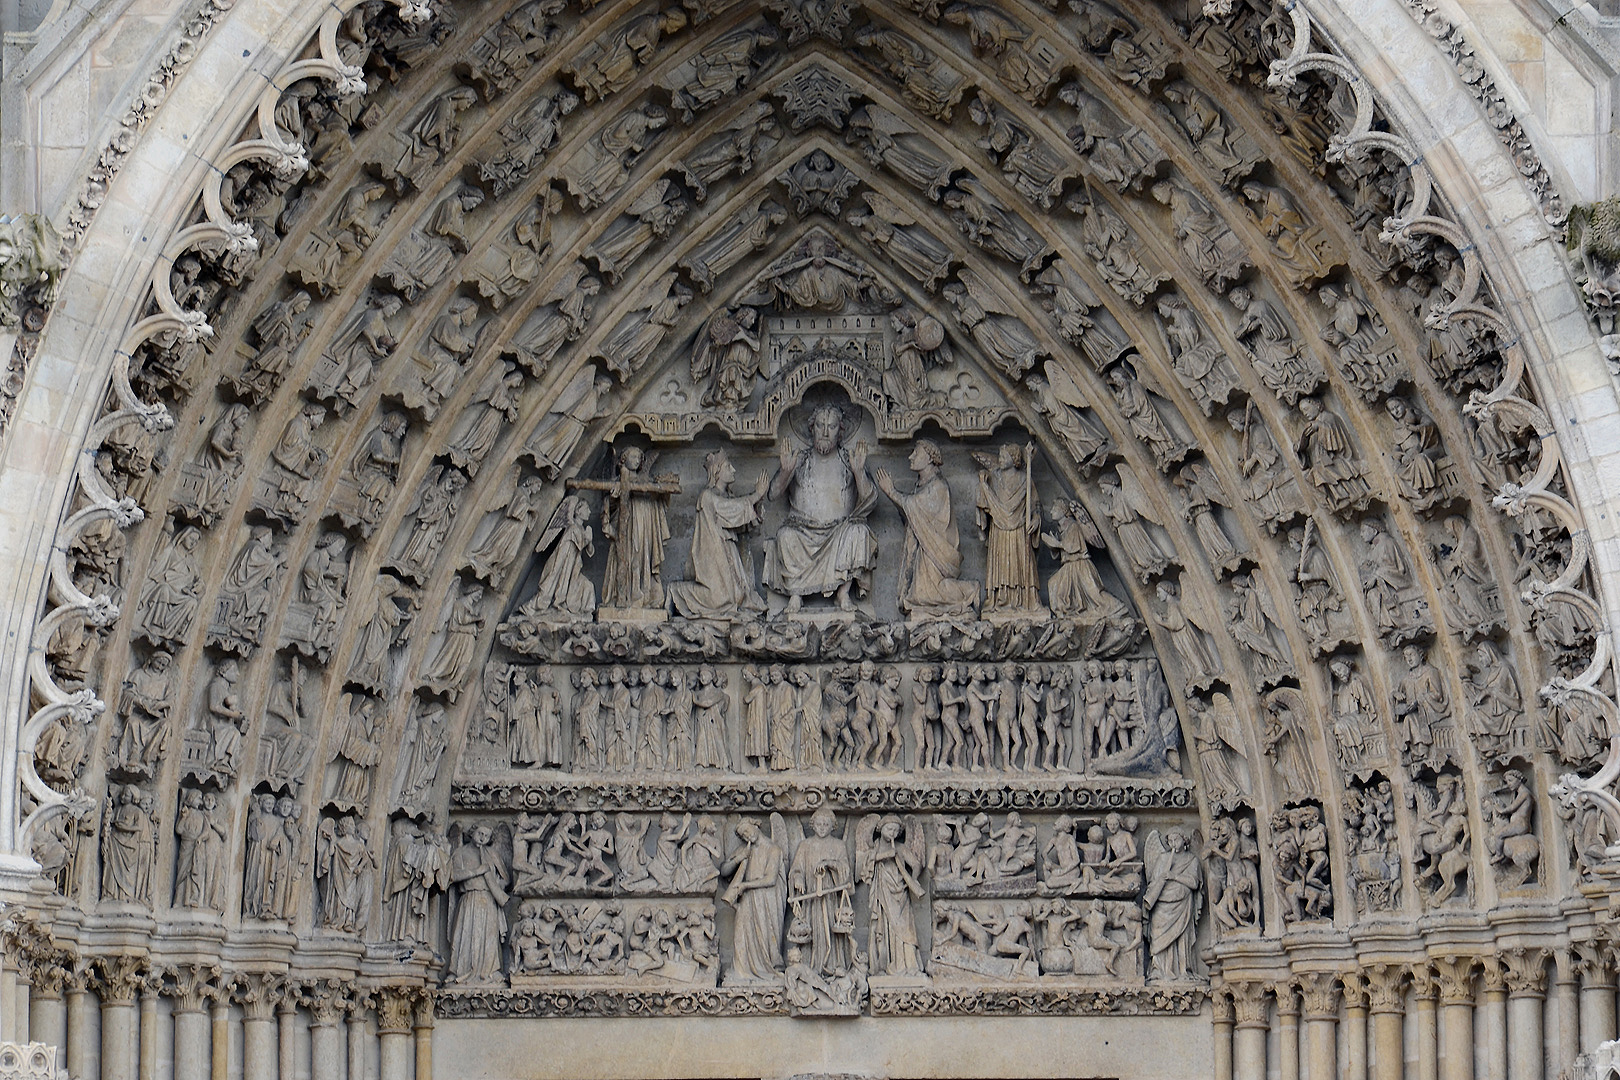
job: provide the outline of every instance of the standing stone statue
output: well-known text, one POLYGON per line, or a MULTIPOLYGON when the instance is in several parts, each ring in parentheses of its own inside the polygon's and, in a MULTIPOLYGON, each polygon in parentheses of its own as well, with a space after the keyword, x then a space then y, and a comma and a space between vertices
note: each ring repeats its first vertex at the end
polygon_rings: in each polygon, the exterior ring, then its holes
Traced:
POLYGON ((768 492, 769 478, 761 474, 753 492, 738 497, 730 492, 737 471, 722 448, 705 456, 708 483, 698 500, 688 564, 689 581, 674 583, 668 589, 675 611, 688 618, 729 619, 764 613, 766 606, 754 588, 752 564, 737 535, 760 521, 759 505, 768 492))
POLYGON ((903 823, 897 816, 871 814, 861 820, 857 835, 856 871, 860 880, 869 886, 869 941, 870 971, 871 975, 918 976, 921 971, 914 904, 926 895, 920 879, 924 862, 925 840, 920 822, 914 817, 903 823))
POLYGON ((456 985, 499 985, 501 981, 501 954, 507 928, 503 909, 508 900, 509 872, 496 852, 493 831, 487 826, 477 826, 472 835, 455 850, 451 860, 450 877, 457 890, 458 903, 451 927, 448 981, 456 985))
POLYGON ((1184 981, 1195 976, 1196 937, 1202 897, 1202 871, 1186 834, 1178 829, 1171 829, 1162 841, 1156 829, 1148 835, 1144 853, 1147 881, 1142 903, 1149 916, 1148 937, 1150 954, 1149 977, 1156 981, 1184 981))
POLYGON ((980 464, 977 504, 980 529, 987 543, 984 609, 986 614, 1017 614, 1033 618, 1045 615, 1040 603, 1036 559, 1040 514, 1032 483, 1033 444, 1021 448, 1013 444, 1004 444, 995 458, 985 454, 974 455, 980 464))
POLYGON ((663 548, 670 535, 666 512, 667 497, 680 492, 678 481, 671 475, 654 476, 651 471, 657 457, 631 446, 619 453, 615 479, 609 481, 575 480, 568 483, 571 488, 603 491, 602 535, 611 542, 604 577, 602 607, 622 610, 662 611, 667 605, 662 577, 663 548))
POLYGON ((355 933, 366 930, 376 859, 370 848, 364 825, 354 815, 345 815, 335 819, 323 818, 317 835, 315 873, 321 925, 332 930, 355 933))
POLYGON ((798 613, 806 596, 835 594, 840 610, 854 611, 851 592, 869 593, 877 551, 876 540, 866 523, 877 494, 865 469, 867 447, 863 440, 846 449, 842 444, 847 418, 837 406, 825 405, 816 409, 811 419, 811 446, 798 450, 790 438, 782 440, 779 470, 768 492, 772 499, 789 496, 789 513, 774 542, 766 545, 765 581, 771 589, 788 597, 787 612, 798 613))
POLYGON ((425 831, 408 818, 400 817, 391 821, 392 845, 384 876, 385 940, 422 944, 428 943, 431 893, 446 889, 450 883, 450 853, 446 841, 425 831))
POLYGON ((592 513, 590 506, 582 496, 568 496, 555 510, 535 549, 537 553, 551 552, 542 569, 536 592, 519 612, 519 617, 541 621, 570 621, 594 616, 597 604, 596 588, 585 576, 583 562, 585 558, 594 555, 594 532, 590 524, 592 513))
POLYGON ((853 874, 844 838, 831 836, 836 820, 833 810, 822 806, 811 818, 811 835, 802 840, 794 854, 788 874, 788 901, 792 915, 788 936, 792 944, 810 947, 806 960, 812 970, 825 978, 847 973, 853 960, 853 874))
POLYGON ((905 545, 899 589, 900 606, 910 618, 920 618, 971 614, 978 599, 979 582, 955 578, 962 561, 955 521, 951 511, 949 488, 941 473, 944 458, 936 443, 919 439, 908 461, 919 481, 913 494, 899 494, 886 470, 879 468, 875 476, 877 487, 898 506, 906 522, 905 545))
POLYGON ((722 900, 735 908, 732 966, 725 981, 729 984, 781 984, 783 926, 787 893, 785 838, 785 824, 779 814, 771 814, 772 835, 767 837, 753 820, 744 818, 734 829, 743 845, 723 863, 720 874, 734 874, 722 900))

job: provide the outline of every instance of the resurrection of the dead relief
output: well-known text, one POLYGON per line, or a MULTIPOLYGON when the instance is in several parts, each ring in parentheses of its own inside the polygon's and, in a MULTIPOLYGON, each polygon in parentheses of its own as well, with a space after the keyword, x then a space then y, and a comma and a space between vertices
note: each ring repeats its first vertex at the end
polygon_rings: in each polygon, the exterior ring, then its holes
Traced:
POLYGON ((315 48, 343 77, 294 79, 261 114, 286 158, 236 162, 213 194, 245 232, 175 261, 159 306, 197 315, 137 347, 84 469, 62 576, 81 606, 50 625, 37 665, 56 702, 31 732, 30 837, 56 905, 180 937, 262 931, 327 942, 367 977, 415 979, 441 1017, 716 1013, 799 1016, 1197 1013, 1229 963, 1308 938, 1353 968, 1350 925, 1442 926, 1503 905, 1548 920, 1598 869, 1620 826, 1592 799, 1556 799, 1560 774, 1592 772, 1610 742, 1582 545, 1546 497, 1523 494, 1550 458, 1527 398, 1487 397, 1511 369, 1458 234, 1396 227, 1433 190, 1393 151, 1342 152, 1358 91, 1321 71, 1267 83, 1308 25, 1262 2, 1134 12, 1078 0, 1057 14, 987 5, 706 4, 580 13, 540 0, 515 8, 355 6, 315 48))

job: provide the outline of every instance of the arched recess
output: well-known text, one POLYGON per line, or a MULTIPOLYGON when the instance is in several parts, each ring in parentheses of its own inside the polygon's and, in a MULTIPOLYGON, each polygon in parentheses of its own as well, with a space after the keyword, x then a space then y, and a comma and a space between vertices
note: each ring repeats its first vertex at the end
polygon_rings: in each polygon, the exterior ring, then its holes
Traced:
MULTIPOLYGON (((1459 384, 1500 402, 1508 503, 1523 503, 1530 478, 1554 486, 1540 504, 1556 516, 1558 458, 1547 417, 1509 398, 1524 367, 1556 378, 1532 348, 1541 348, 1551 325, 1591 345, 1570 304, 1556 304, 1575 295, 1564 278, 1547 277, 1547 306, 1515 339, 1474 293, 1485 265, 1492 297, 1521 293, 1496 270, 1513 262, 1501 248, 1483 256, 1493 222, 1471 213, 1460 169, 1419 168, 1395 181, 1387 224, 1335 207, 1331 188, 1313 189, 1314 154, 1347 146, 1316 133, 1323 146, 1311 148, 1309 126, 1282 124, 1301 155, 1290 157, 1289 143, 1261 127, 1268 103, 1255 87, 1274 58, 1278 83, 1314 63, 1306 26, 1288 14, 1252 8, 1225 14, 1257 41, 1248 89, 1221 83, 1218 21, 1188 20, 1195 48, 1157 11, 1134 12, 1128 29, 1052 17, 1033 5, 964 10, 962 18, 916 18, 891 12, 855 15, 830 43, 795 41, 791 15, 763 16, 742 4, 700 21, 700 11, 668 19, 664 40, 637 62, 593 74, 565 70, 584 54, 538 48, 546 18, 565 23, 579 41, 608 41, 629 19, 650 14, 604 5, 576 19, 572 12, 465 12, 437 49, 416 40, 407 24, 385 22, 369 9, 370 27, 332 19, 315 53, 330 58, 322 73, 347 79, 345 48, 365 51, 378 113, 366 121, 358 108, 345 136, 354 149, 317 164, 317 180, 305 182, 298 168, 320 139, 308 139, 296 149, 284 139, 275 98, 261 98, 219 131, 239 129, 251 113, 271 137, 210 155, 214 179, 206 184, 195 229, 217 250, 188 280, 179 258, 190 240, 169 242, 163 255, 178 268, 159 277, 154 304, 138 310, 171 337, 156 349, 143 331, 122 341, 123 357, 113 358, 114 409, 125 408, 124 425, 164 429, 164 414, 136 395, 156 386, 155 367, 180 352, 202 319, 175 295, 234 272, 229 257, 247 255, 252 227, 235 224, 244 182, 269 183, 274 168, 235 180, 231 207, 220 196, 220 174, 255 154, 293 176, 302 211, 268 224, 261 238, 276 249, 207 317, 215 345, 195 358, 198 389, 161 391, 176 419, 167 468, 150 485, 149 520, 129 534, 125 604, 85 682, 114 705, 98 723, 88 700, 70 700, 46 657, 48 641, 35 640, 36 715, 26 738, 77 711, 92 728, 94 753, 81 766, 92 790, 109 771, 137 784, 178 821, 184 791, 217 791, 229 839, 222 864, 246 863, 258 780, 294 794, 295 817, 275 811, 284 821, 301 822, 306 846, 314 846, 322 813, 333 806, 330 776, 295 785, 271 752, 270 777, 249 778, 247 767, 199 785, 175 759, 143 775, 101 763, 126 739, 129 697, 110 695, 120 677, 172 644, 192 700, 174 709, 165 723, 173 746, 208 718, 208 683, 228 652, 245 653, 241 697, 253 717, 243 733, 247 744, 279 746, 269 716, 306 716, 307 761, 317 766, 338 760, 356 697, 370 690, 381 703, 385 751, 365 803, 366 826, 379 838, 403 812, 421 824, 451 812, 517 809, 519 803, 479 802, 476 782, 453 789, 453 771, 434 762, 431 799, 409 795, 413 755, 425 739, 460 746, 479 717, 478 664, 462 664, 456 680, 433 678, 446 648, 439 631, 481 572, 472 564, 438 554, 474 550, 505 510, 498 498, 515 477, 506 465, 586 368, 624 367, 614 392, 622 408, 646 404, 657 385, 678 381, 694 344, 728 299, 733 307, 744 301, 730 283, 748 280, 792 250, 807 226, 820 224, 915 309, 947 325, 953 352, 976 363, 978 377, 1041 439, 1045 458, 1060 461, 1064 441, 1039 415, 1040 408, 1075 423, 1066 409, 1080 402, 1112 443, 1096 460, 1047 464, 1100 522, 1106 516, 1096 473, 1142 480, 1139 511, 1149 511, 1166 565, 1119 573, 1133 558, 1115 529, 1104 528, 1110 580, 1147 617, 1149 639, 1172 678, 1188 771, 1203 796, 1199 809, 1204 832, 1217 830, 1216 821, 1241 806, 1257 825, 1262 924, 1253 935, 1221 934, 1220 947, 1247 954, 1264 942, 1259 968, 1290 963, 1286 948, 1272 944, 1295 923, 1331 937, 1334 961, 1354 962, 1352 927, 1427 912, 1454 930, 1480 911, 1510 905, 1554 934, 1575 878, 1559 851, 1549 790, 1558 770, 1550 748, 1537 747, 1533 695, 1550 674, 1602 689, 1607 640, 1590 625, 1538 635, 1582 583, 1585 534, 1576 516, 1560 517, 1546 529, 1556 555, 1561 530, 1568 531, 1568 580, 1558 580, 1549 609, 1533 612, 1512 605, 1513 536, 1487 508, 1481 477, 1465 477, 1459 464, 1479 435, 1441 379, 1416 357, 1446 357, 1445 314, 1453 326, 1485 326, 1478 373, 1461 372, 1459 384), (206 532, 194 570, 205 591, 192 618, 198 630, 215 610, 217 581, 227 583, 258 527, 289 570, 264 597, 259 641, 200 645, 179 634, 134 645, 142 631, 144 569, 175 557, 173 535, 196 523, 206 532), (232 404, 252 411, 244 459, 273 461, 297 415, 320 403, 323 433, 312 445, 327 456, 309 486, 279 482, 268 506, 251 470, 215 511, 185 501, 186 464, 207 464, 205 445, 232 404), (301 330, 284 383, 255 388, 243 366, 264 353, 276 323, 259 316, 304 291, 326 270, 306 244, 335 250, 347 212, 341 196, 374 186, 390 214, 369 217, 359 231, 369 233, 314 310, 307 336, 301 330), (1413 703, 1398 646, 1418 642, 1445 660, 1435 671, 1457 745, 1400 759, 1395 710, 1413 703), (1272 303, 1304 366, 1323 371, 1278 389, 1248 359, 1226 286, 1244 280, 1272 303), (340 532, 347 562, 342 618, 328 656, 288 639, 308 598, 298 598, 299 577, 332 531, 340 532), (1529 769, 1538 841, 1530 882, 1493 871, 1491 798, 1507 763, 1529 769), (1502 614, 1487 613, 1475 626, 1456 625, 1445 558, 1427 555, 1446 519, 1465 506, 1502 614), (1451 900, 1424 883, 1436 852, 1424 853, 1426 800, 1439 796, 1439 774, 1460 777, 1465 787, 1468 891, 1451 900), (775 113, 779 128, 793 128, 795 103, 811 91, 826 95, 807 109, 803 130, 750 152, 750 172, 719 176, 701 201, 684 164, 715 138, 738 132, 756 103, 775 113), (1462 677, 1482 638, 1516 682, 1521 713, 1507 725, 1510 745, 1493 763, 1464 744, 1479 687, 1462 677), (355 516, 343 469, 375 436, 373 425, 394 409, 412 416, 395 488, 374 522, 355 516), (549 81, 561 71, 579 97, 599 99, 559 110, 557 146, 503 192, 479 155, 508 123, 533 124, 525 138, 547 129, 544 115, 529 111, 541 98, 567 89, 549 81), (1322 668, 1325 655, 1353 656, 1366 675, 1377 718, 1368 722, 1388 745, 1381 766, 1357 769, 1343 756, 1339 684, 1322 668), (1220 98, 1214 108, 1257 143, 1253 155, 1232 140, 1210 144, 1189 137, 1182 116, 1158 100, 1160 84, 1177 80, 1151 73, 1156 48, 1173 52, 1183 80, 1220 98), (432 334, 454 335, 440 317, 456 298, 478 305, 471 311, 484 328, 444 385, 442 402, 428 404, 409 379, 415 355, 432 334), (1367 800, 1374 776, 1394 784, 1391 812, 1399 823, 1383 840, 1394 870, 1376 902, 1363 887, 1369 868, 1352 849, 1352 800, 1367 800), (1344 625, 1316 634, 1294 595, 1304 562, 1284 541, 1290 524, 1303 528, 1335 578, 1344 625), (415 629, 397 652, 385 647, 382 678, 353 680, 343 653, 360 646, 367 614, 392 605, 397 618, 407 601, 400 587, 408 584, 415 629), (1308 420, 1300 399, 1323 402, 1359 446, 1335 465, 1308 443, 1297 455, 1291 449, 1308 420), (703 263, 711 242, 775 199, 783 221, 762 230, 762 242, 720 252, 727 265, 721 282, 706 290, 703 263), (1082 88, 1075 101, 1098 100, 1115 115, 1119 130, 1085 149, 1069 144, 1062 85, 1082 88), (839 209, 789 207, 797 182, 778 179, 821 152, 834 190, 851 177, 839 209), (1270 509, 1253 492, 1248 464, 1262 422, 1278 447, 1273 488, 1290 489, 1298 507, 1270 509), (1177 624, 1155 587, 1171 578, 1205 621, 1201 647, 1177 649, 1177 624), (1368 592, 1376 598, 1379 553, 1405 549, 1395 608, 1381 610, 1349 584, 1374 567, 1368 592), (1353 338, 1378 317, 1391 349, 1375 356, 1350 355, 1316 327, 1346 319, 1353 338), (889 130, 915 154, 909 169, 852 121, 855 110, 882 110, 911 130, 889 130), (726 55, 709 51, 735 33, 770 26, 743 58, 741 87, 708 80, 726 55), (1308 808, 1327 817, 1322 864, 1303 876, 1296 861, 1302 828, 1289 822, 1308 808), (398 342, 378 348, 377 373, 346 387, 327 369, 358 342, 398 342), (1418 458, 1410 450, 1375 451, 1376 438, 1396 442, 1398 416, 1384 402, 1394 393, 1433 426, 1420 428, 1418 458), (455 505, 428 559, 400 571, 428 509, 455 505), (1316 234, 1250 196, 1242 182, 1251 177, 1298 199, 1292 210, 1314 220, 1316 234), (492 442, 465 441, 510 374, 512 397, 492 442), (1428 327, 1394 286, 1430 271, 1442 299, 1416 306, 1431 314, 1428 327), (1316 283, 1348 286, 1354 280, 1367 290, 1362 307, 1323 311, 1316 283), (1185 496, 1198 477, 1182 465, 1201 462, 1210 472, 1213 534, 1185 496), (294 661, 314 676, 318 712, 284 700, 294 661), (491 453, 462 490, 410 498, 412 492, 431 491, 452 470, 470 473, 473 448, 491 453), (539 361, 524 335, 547 326, 545 319, 563 319, 554 355, 539 361), (603 253, 611 242, 641 247, 629 272, 609 274, 603 253), (636 219, 652 220, 666 199, 682 199, 686 210, 635 240, 636 219), (514 229, 551 228, 549 243, 525 262, 514 229), (1244 797, 1224 794, 1212 770, 1247 771, 1244 797), (1383 267, 1393 241, 1410 242, 1415 266, 1383 267), (1278 251, 1264 221, 1268 212, 1291 242, 1319 248, 1278 251), (1112 356, 1087 350, 1088 334, 1118 332, 1112 356), (1381 357, 1401 354, 1404 364, 1358 388, 1381 357), (1064 383, 1057 399, 1040 397, 1026 375, 1038 371, 1048 386, 1064 383), (1109 214, 1121 230, 1111 242, 1086 231, 1109 214), (666 322, 648 324, 648 348, 626 351, 649 312, 666 322), (459 217, 444 208, 469 187, 480 195, 459 217), (1539 445, 1510 445, 1527 428, 1545 429, 1539 445), (1213 353, 1219 357, 1195 379, 1177 376, 1213 353), (1247 437, 1223 426, 1229 409, 1241 414, 1247 437), (629 157, 606 165, 605 135, 629 157), (1158 160, 1120 131, 1136 131, 1162 155, 1158 160), (424 716, 446 709, 443 731, 434 732, 424 716), (276 493, 308 505, 293 512, 273 502, 276 493), (1134 276, 1121 245, 1150 269, 1134 276), (696 105, 689 122, 675 122, 682 101, 696 105), (915 163, 934 161, 933 181, 915 172, 915 163), (489 48, 516 49, 491 66, 489 48), (674 303, 675 289, 699 293, 685 304, 674 303), (1189 671, 1190 656, 1219 671, 1189 671), (1368 516, 1377 524, 1370 538, 1360 527, 1368 516), (1123 371, 1112 392, 1104 375, 1123 371), (1433 270, 1449 258, 1456 273, 1433 270), (1570 310, 1563 323, 1553 323, 1558 310, 1570 310)), ((343 934, 310 878, 302 879, 278 911, 250 903, 244 913, 244 887, 235 877, 219 897, 230 933, 253 922, 284 923, 298 931, 321 929, 343 934)), ((540 475, 546 493, 524 533, 532 539, 567 490, 558 480, 595 470, 588 440, 625 426, 613 416, 593 417, 577 455, 551 463, 555 474, 520 466, 522 475, 540 475)), ((499 634, 496 624, 522 602, 535 573, 504 573, 496 595, 483 600, 481 628, 469 631, 480 663, 499 634)), ((1353 137, 1375 118, 1354 80, 1323 84, 1313 124, 1344 121, 1353 137)), ((80 906, 106 904, 111 919, 142 927, 144 915, 120 907, 125 899, 106 891, 105 866, 83 862, 74 877, 80 906)), ((156 888, 133 907, 175 907, 168 877, 179 859, 179 842, 159 831, 156 888)), ((69 503, 65 484, 52 504, 73 513, 99 501, 103 515, 134 517, 110 504, 122 492, 107 489, 93 462, 82 470, 90 503, 69 503)), ((82 616, 107 610, 81 589, 67 563, 55 568, 59 603, 82 616)), ((53 314, 35 380, 44 394, 53 333, 74 331, 72 292, 53 314)), ((1411 144, 1380 130, 1370 138, 1374 151, 1407 163, 1411 144)), ((79 427, 96 438, 124 433, 92 426, 96 382, 79 427)), ((379 928, 390 921, 382 895, 374 895, 367 923, 379 928)), ((509 783, 500 799, 528 798, 518 792, 553 779, 509 783)), ((414 977, 437 975, 430 953, 417 957, 414 977)), ((19 427, 7 453, 28 445, 29 430, 19 427)), ((1580 711, 1569 706, 1551 718, 1556 729, 1580 711)), ((1494 309, 1521 319, 1527 309, 1498 302, 1494 309)), ((1544 234, 1528 252, 1546 259, 1550 254, 1544 234)), ((1427 947, 1420 935, 1402 944, 1417 956, 1427 947)), ((686 491, 696 491, 695 458, 686 471, 686 491)), ((1370 55, 1357 58, 1357 69, 1378 69, 1370 55)), ((91 820, 97 812, 72 806, 78 819, 91 820)), ((1345 31, 1324 16, 1330 37, 1345 31)), ((88 433, 73 444, 95 451, 88 433)), ((289 944, 289 963, 297 964, 298 948, 289 944)), ((36 787, 35 800, 57 797, 36 787)))

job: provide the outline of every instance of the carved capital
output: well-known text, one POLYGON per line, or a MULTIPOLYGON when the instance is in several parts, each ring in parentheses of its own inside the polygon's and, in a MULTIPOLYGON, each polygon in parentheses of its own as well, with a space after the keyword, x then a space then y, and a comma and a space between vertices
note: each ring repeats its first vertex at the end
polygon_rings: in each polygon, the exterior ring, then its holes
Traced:
POLYGON ((1480 988, 1485 995, 1505 995, 1507 990, 1505 969, 1499 958, 1492 956, 1481 958, 1480 988))
POLYGON ((1366 1010, 1369 1002, 1369 988, 1366 978, 1359 972, 1347 972, 1340 975, 1342 991, 1345 1004, 1348 1010, 1366 1010))
POLYGON ((148 969, 146 958, 142 956, 124 954, 94 958, 91 964, 90 984, 104 1004, 133 1004, 138 994, 147 981, 148 969))
POLYGON ((1214 1024, 1232 1024, 1234 1020, 1234 1009, 1231 996, 1225 992, 1218 990, 1211 994, 1212 1020, 1214 1024))
POLYGON ((197 1013, 206 1011, 210 1002, 221 994, 219 983, 222 973, 221 968, 217 965, 189 964, 168 967, 163 973, 161 992, 173 999, 174 1013, 197 1013))
POLYGON ((1509 995, 1514 998, 1530 997, 1541 998, 1546 995, 1548 950, 1537 948, 1513 947, 1502 951, 1500 958, 1509 995))
POLYGON ((1475 969, 1480 962, 1476 957, 1470 956, 1447 955, 1433 960, 1441 1003, 1445 1005, 1473 1004, 1475 969))
POLYGON ((1413 966, 1410 970, 1412 990, 1416 998, 1420 1000, 1432 1001, 1436 998, 1438 990, 1438 981, 1432 968, 1426 963, 1421 963, 1413 966))
POLYGON ((414 1018, 414 1027, 419 1030, 424 1029, 430 1029, 434 1026, 435 1010, 435 1000, 431 989, 424 987, 420 991, 415 1003, 414 1018))
POLYGON ((1362 973, 1370 1000, 1370 1009, 1373 1014, 1398 1014, 1404 1012, 1404 987, 1410 973, 1403 966, 1378 962, 1363 969, 1362 973))
POLYGON ((310 1010, 312 1026, 321 1027, 336 1026, 350 1006, 346 985, 334 978, 309 983, 303 989, 299 1000, 310 1010))
POLYGON ((1268 1005, 1267 998, 1271 988, 1266 983, 1256 981, 1228 983, 1236 1018, 1237 1028, 1268 1028, 1268 1005))
POLYGON ((412 986, 385 986, 377 989, 375 996, 379 1034, 409 1034, 412 1030, 415 1010, 420 988, 412 986))
POLYGON ((1304 1016, 1308 1020, 1334 1019, 1338 1014, 1339 980, 1337 974, 1329 972, 1309 972, 1298 975, 1298 981, 1304 1005, 1304 1016))
POLYGON ((1273 984, 1272 989, 1275 997, 1277 1013, 1281 1017, 1298 1017, 1300 1009, 1296 984, 1290 981, 1273 984))
POLYGON ((29 984, 34 997, 53 1000, 61 997, 75 961, 74 953, 56 943, 51 934, 36 921, 31 919, 19 919, 5 934, 5 944, 12 961, 29 984))
POLYGON ((273 1019, 276 1008, 286 991, 286 980, 281 974, 268 972, 251 972, 236 975, 231 986, 231 998, 242 1007, 245 1021, 268 1021, 273 1019))
POLYGON ((1591 941, 1577 943, 1573 948, 1574 965, 1579 974, 1581 985, 1588 988, 1614 987, 1615 981, 1611 950, 1606 943, 1591 941))

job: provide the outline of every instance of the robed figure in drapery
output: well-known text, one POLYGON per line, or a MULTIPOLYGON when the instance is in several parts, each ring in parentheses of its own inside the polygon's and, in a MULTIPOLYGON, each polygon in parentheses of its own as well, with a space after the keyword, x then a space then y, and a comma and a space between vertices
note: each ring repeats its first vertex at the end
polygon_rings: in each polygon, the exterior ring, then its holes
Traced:
POLYGON ((875 492, 865 470, 866 443, 859 441, 846 450, 840 443, 845 416, 835 405, 816 408, 811 421, 811 446, 797 450, 790 439, 783 439, 779 470, 768 492, 773 499, 788 495, 789 512, 773 543, 766 546, 765 582, 771 589, 788 597, 787 612, 798 612, 805 596, 836 595, 840 609, 853 610, 852 592, 869 593, 878 544, 866 522, 875 501, 875 492))
POLYGON ((457 889, 458 902, 450 934, 449 983, 460 985, 497 984, 501 982, 501 950, 507 930, 504 907, 508 900, 509 873, 497 853, 492 830, 485 825, 473 830, 471 838, 456 849, 451 861, 451 880, 457 889))
POLYGON ((1036 560, 1040 515, 1030 475, 1029 450, 1005 443, 996 458, 975 454, 982 468, 979 474, 977 505, 979 526, 987 542, 984 612, 1037 612, 1040 607, 1036 560))
POLYGON ((919 879, 924 861, 924 838, 920 823, 913 819, 903 825, 900 817, 874 814, 862 819, 856 836, 857 877, 869 886, 869 971, 871 975, 919 975, 921 971, 914 904, 925 895, 919 879))
POLYGON ((1142 904, 1149 914, 1148 936, 1150 953, 1149 978, 1156 981, 1184 981, 1194 976, 1193 964, 1196 953, 1197 922, 1201 905, 1202 871, 1185 832, 1173 829, 1161 840, 1157 829, 1150 833, 1144 851, 1147 885, 1142 904))
POLYGON ((912 618, 970 614, 978 598, 979 582, 955 578, 962 562, 958 532, 951 510, 949 488, 940 472, 944 458, 935 443, 921 439, 913 450, 908 463, 918 477, 917 489, 909 495, 898 492, 886 470, 878 469, 875 478, 879 489, 897 505, 906 521, 905 543, 899 589, 900 607, 912 618))
POLYGON ((689 580, 669 585, 671 603, 679 614, 691 619, 731 619, 764 612, 766 605, 753 586, 752 564, 737 535, 760 521, 759 505, 768 491, 769 477, 762 475, 752 493, 740 496, 730 494, 736 471, 723 449, 706 455, 707 486, 698 499, 688 564, 689 580))
POLYGON ((787 894, 785 838, 785 824, 779 814, 771 814, 772 836, 766 837, 755 822, 745 818, 734 830, 743 845, 726 860, 720 873, 734 875, 722 899, 735 908, 733 959, 726 983, 781 983, 783 921, 787 894))
POLYGON ((620 454, 617 479, 604 501, 602 533, 611 542, 605 572, 602 596, 603 607, 657 609, 665 607, 665 594, 661 576, 664 546, 670 535, 666 511, 667 493, 636 488, 651 487, 655 480, 650 471, 654 462, 638 447, 630 447, 620 454))
POLYGON ((853 957, 853 876, 845 840, 830 835, 836 822, 834 812, 823 806, 811 817, 811 834, 797 846, 788 875, 788 900, 792 910, 791 940, 796 944, 809 944, 808 962, 810 969, 824 976, 840 975, 848 971, 853 957))

